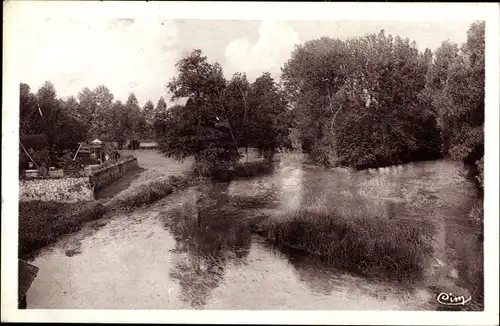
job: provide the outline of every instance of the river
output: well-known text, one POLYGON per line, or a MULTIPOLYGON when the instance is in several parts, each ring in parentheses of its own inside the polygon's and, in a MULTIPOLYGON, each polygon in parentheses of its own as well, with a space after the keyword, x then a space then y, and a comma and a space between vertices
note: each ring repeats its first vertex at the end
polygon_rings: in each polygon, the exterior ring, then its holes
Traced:
POLYGON ((479 227, 469 223, 468 212, 480 201, 473 182, 467 179, 463 166, 459 163, 441 160, 359 171, 336 169, 328 170, 307 165, 298 155, 282 160, 273 174, 224 184, 204 184, 176 193, 146 207, 127 213, 109 213, 104 220, 89 224, 79 232, 66 236, 40 253, 33 262, 40 270, 27 295, 28 308, 73 309, 239 309, 398 310, 439 310, 435 298, 439 292, 451 288, 465 289, 477 302, 476 288, 481 285, 482 247, 479 227), (274 246, 251 232, 248 221, 256 213, 265 211, 271 214, 306 206, 316 207, 329 204, 339 210, 369 210, 382 218, 427 219, 436 225, 436 253, 432 287, 428 284, 405 285, 367 279, 338 270, 313 257, 274 246))

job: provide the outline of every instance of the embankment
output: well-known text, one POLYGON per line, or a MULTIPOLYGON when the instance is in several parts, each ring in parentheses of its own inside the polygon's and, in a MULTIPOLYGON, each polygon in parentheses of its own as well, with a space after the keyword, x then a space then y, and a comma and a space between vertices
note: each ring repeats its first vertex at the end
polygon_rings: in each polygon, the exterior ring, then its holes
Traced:
POLYGON ((108 166, 105 166, 97 170, 92 172, 91 176, 89 177, 90 181, 94 188, 94 190, 98 190, 122 177, 130 171, 138 169, 137 158, 133 157, 129 157, 131 158, 126 158, 108 166))
POLYGON ((200 180, 191 174, 189 174, 182 176, 166 176, 131 186, 118 194, 104 204, 105 210, 114 210, 123 209, 127 210, 152 203, 166 196, 170 195, 173 191, 185 189, 189 186, 194 184, 200 180))
POLYGON ((67 203, 51 201, 29 201, 29 202, 19 202, 19 243, 18 254, 21 259, 28 259, 34 255, 36 251, 58 240, 62 235, 73 232, 78 231, 84 223, 98 219, 102 217, 105 211, 103 205, 95 201, 86 201, 75 203, 67 203))
POLYGON ((425 267, 432 254, 432 244, 426 240, 430 226, 418 225, 410 225, 404 221, 382 219, 375 216, 347 216, 334 212, 321 212, 301 209, 276 218, 270 218, 254 225, 254 231, 276 245, 299 250, 321 257, 334 266, 365 276, 402 282, 414 281, 421 279, 425 276, 425 267))

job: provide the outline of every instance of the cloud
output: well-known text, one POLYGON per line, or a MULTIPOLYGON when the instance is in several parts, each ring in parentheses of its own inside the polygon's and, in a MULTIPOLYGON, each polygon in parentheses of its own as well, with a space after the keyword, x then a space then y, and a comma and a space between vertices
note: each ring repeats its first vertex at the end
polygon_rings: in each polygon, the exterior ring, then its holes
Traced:
POLYGON ((177 24, 173 21, 165 21, 153 17, 138 19, 89 18, 85 19, 38 17, 32 16, 19 23, 21 38, 16 38, 16 43, 21 81, 28 83, 34 92, 47 80, 53 82, 60 97, 75 95, 85 87, 93 88, 101 84, 107 86, 118 99, 125 100, 130 92, 134 92, 141 104, 150 99, 156 101, 159 97, 168 94, 165 86, 175 71, 175 63, 179 58, 177 24))
POLYGON ((288 25, 283 22, 264 21, 260 24, 259 31, 259 36, 256 42, 252 44, 248 38, 240 38, 233 41, 226 47, 225 56, 226 62, 225 70, 229 77, 236 72, 246 72, 249 79, 253 80, 264 72, 270 72, 273 77, 278 79, 280 74, 280 70, 284 63, 288 60, 295 45, 300 43, 299 34, 288 25))

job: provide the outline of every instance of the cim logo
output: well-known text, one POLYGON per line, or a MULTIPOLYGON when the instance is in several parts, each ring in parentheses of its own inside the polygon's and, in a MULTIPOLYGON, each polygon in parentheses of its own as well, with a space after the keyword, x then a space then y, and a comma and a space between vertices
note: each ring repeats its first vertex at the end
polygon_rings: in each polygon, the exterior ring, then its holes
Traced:
POLYGON ((471 300, 471 296, 469 296, 466 300, 465 296, 455 296, 451 293, 447 293, 441 292, 437 297, 437 301, 441 304, 445 305, 452 306, 464 305, 471 300))

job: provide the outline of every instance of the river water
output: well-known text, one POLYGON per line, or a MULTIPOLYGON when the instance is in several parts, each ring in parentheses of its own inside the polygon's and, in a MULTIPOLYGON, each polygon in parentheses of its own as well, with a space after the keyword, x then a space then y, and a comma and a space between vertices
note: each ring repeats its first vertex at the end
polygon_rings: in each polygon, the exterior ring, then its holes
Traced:
POLYGON ((455 290, 471 295, 477 304, 481 286, 482 248, 479 226, 469 223, 468 212, 480 202, 473 182, 467 179, 464 168, 456 162, 444 161, 424 162, 356 172, 340 169, 327 170, 306 165, 300 156, 284 158, 273 174, 224 184, 204 184, 169 196, 152 205, 127 213, 111 213, 103 220, 88 225, 79 232, 65 237, 39 254, 33 263, 41 269, 27 295, 28 308, 74 309, 254 309, 385 310, 426 310, 439 309, 435 299, 438 292, 455 290), (367 210, 382 218, 431 221, 436 227, 434 237, 436 249, 432 281, 409 285, 372 280, 350 274, 326 265, 314 257, 274 246, 252 233, 248 221, 259 212, 275 213, 306 206, 317 207, 322 205, 333 206, 340 211, 367 210))

